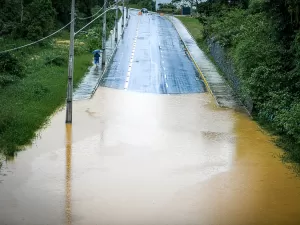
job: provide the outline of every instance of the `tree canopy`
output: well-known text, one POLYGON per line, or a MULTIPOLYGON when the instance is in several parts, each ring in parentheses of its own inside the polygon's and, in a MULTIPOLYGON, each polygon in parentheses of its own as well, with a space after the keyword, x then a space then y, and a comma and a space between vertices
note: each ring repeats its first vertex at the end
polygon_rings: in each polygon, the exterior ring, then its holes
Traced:
MULTIPOLYGON (((32 40, 35 40, 49 34, 54 29, 57 24, 67 24, 70 20, 70 10, 71 0, 0 0, 0 36, 7 35, 17 38, 24 38, 32 40)), ((103 5, 104 0, 76 0, 76 11, 84 15, 89 16, 92 14, 92 9, 96 4, 103 5)))

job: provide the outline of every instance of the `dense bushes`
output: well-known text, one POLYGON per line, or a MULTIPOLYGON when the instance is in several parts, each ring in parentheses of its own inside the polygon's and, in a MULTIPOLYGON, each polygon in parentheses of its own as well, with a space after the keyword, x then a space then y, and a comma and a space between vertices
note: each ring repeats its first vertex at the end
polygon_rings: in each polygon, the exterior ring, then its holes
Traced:
POLYGON ((258 0, 251 0, 247 9, 223 4, 218 1, 214 4, 209 0, 198 8, 201 15, 199 19, 204 25, 204 32, 205 38, 213 39, 223 46, 234 65, 235 71, 241 82, 242 86, 243 95, 250 96, 253 102, 253 115, 263 124, 270 128, 275 135, 280 135, 279 143, 285 148, 293 159, 300 163, 300 70, 300 34, 297 30, 299 26, 299 20, 293 17, 288 23, 287 18, 289 15, 282 4, 282 1, 278 0, 276 4, 258 0))
POLYGON ((24 75, 23 71, 23 67, 20 62, 16 57, 9 53, 4 53, 6 54, 0 54, 0 87, 3 87, 13 82, 18 79, 23 77, 24 75))

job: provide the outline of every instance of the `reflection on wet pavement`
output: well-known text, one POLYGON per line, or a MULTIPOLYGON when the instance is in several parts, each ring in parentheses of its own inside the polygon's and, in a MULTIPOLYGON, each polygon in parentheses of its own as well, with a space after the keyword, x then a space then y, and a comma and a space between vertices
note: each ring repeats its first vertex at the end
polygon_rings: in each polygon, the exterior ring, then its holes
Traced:
MULTIPOLYGON (((105 69, 105 68, 100 62, 100 64, 97 68, 94 64, 88 68, 88 71, 83 78, 79 85, 74 92, 73 97, 74 100, 80 100, 87 99, 91 98, 99 84, 101 78, 105 69)), ((117 44, 115 41, 115 29, 113 29, 111 34, 108 30, 108 38, 106 42, 106 65, 109 66, 109 64, 114 53, 114 50, 117 44)), ((122 26, 122 17, 118 20, 119 38, 121 37, 122 33, 122 26)), ((93 61, 93 57, 91 53, 91 61, 93 61)), ((129 10, 129 13, 132 13, 133 10, 129 10)), ((125 11, 125 18, 126 16, 126 9, 125 11)))
POLYGON ((74 122, 72 126, 64 126, 65 111, 58 112, 52 119, 48 128, 42 131, 40 136, 28 150, 22 152, 12 161, 7 162, 1 172, 7 174, 0 185, 0 224, 28 224, 32 225, 53 224, 92 225, 92 224, 133 225, 147 224, 152 225, 170 224, 175 225, 208 225, 272 224, 287 225, 300 224, 300 182, 291 171, 283 165, 277 155, 281 153, 258 128, 256 124, 246 116, 229 110, 213 108, 209 94, 171 95, 160 95, 144 94, 104 88, 99 88, 92 100, 74 103, 74 122))
POLYGON ((72 166, 72 125, 70 124, 66 124, 66 169, 66 191, 65 189, 66 196, 65 211, 66 219, 66 223, 67 225, 71 225, 72 223, 72 209, 71 198, 72 200, 71 191, 71 184, 72 176, 71 178, 72 172, 71 170, 72 166))
POLYGON ((130 17, 130 25, 125 32, 124 38, 121 41, 111 66, 101 81, 101 86, 145 93, 170 94, 181 94, 205 92, 205 87, 192 61, 188 58, 177 32, 172 25, 167 19, 156 14, 145 14, 139 17, 135 14, 130 17))

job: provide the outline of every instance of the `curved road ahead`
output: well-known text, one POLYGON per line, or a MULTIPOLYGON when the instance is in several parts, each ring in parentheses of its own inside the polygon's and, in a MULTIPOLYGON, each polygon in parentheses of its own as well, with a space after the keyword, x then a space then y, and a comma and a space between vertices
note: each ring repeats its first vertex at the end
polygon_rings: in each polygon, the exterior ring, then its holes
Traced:
POLYGON ((39 133, 31 146, 20 152, 15 158, 5 162, 0 171, 0 225, 274 225, 300 225, 300 181, 291 170, 283 165, 278 155, 282 153, 259 128, 256 124, 246 116, 230 109, 217 108, 214 104, 211 96, 204 90, 202 82, 198 79, 194 68, 181 47, 177 34, 168 21, 158 15, 145 15, 138 17, 135 11, 131 11, 131 18, 111 69, 101 83, 107 87, 99 87, 92 99, 73 102, 73 124, 65 126, 65 109, 54 114, 46 128, 39 133), (188 94, 168 94, 162 95, 157 93, 190 93, 188 94))
POLYGON ((137 16, 136 12, 132 12, 128 27, 116 53, 112 64, 108 72, 102 80, 101 85, 107 87, 148 93, 169 94, 175 94, 196 93, 205 91, 205 87, 198 74, 193 63, 188 57, 181 42, 180 38, 170 21, 163 17, 156 14, 144 14, 141 16, 137 16))

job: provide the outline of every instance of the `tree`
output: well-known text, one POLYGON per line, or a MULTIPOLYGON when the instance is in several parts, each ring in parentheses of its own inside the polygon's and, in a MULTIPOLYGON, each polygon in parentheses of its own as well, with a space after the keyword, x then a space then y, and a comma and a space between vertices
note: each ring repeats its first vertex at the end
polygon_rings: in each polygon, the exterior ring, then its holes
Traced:
POLYGON ((202 1, 203 0, 172 0, 172 3, 175 4, 181 4, 179 5, 188 6, 186 5, 193 7, 191 6, 196 6, 197 9, 199 5, 202 1))
POLYGON ((23 36, 29 38, 27 39, 35 40, 42 37, 46 35, 51 31, 52 31, 54 27, 55 17, 55 11, 53 7, 52 8, 52 4, 51 0, 33 0, 31 3, 26 6, 25 5, 24 16, 24 20, 19 30, 20 31, 22 32, 23 36))

